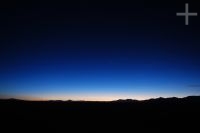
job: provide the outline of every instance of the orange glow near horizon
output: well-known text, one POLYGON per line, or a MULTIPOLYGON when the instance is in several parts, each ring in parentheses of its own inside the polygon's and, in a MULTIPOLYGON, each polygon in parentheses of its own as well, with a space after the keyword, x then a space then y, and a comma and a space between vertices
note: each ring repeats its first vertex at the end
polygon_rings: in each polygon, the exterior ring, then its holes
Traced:
MULTIPOLYGON (((162 95, 146 95, 118 95, 105 94, 93 95, 90 94, 86 95, 57 95, 52 95, 48 94, 50 95, 36 96, 26 96, 22 95, 14 96, 10 96, 6 95, 0 97, 6 99, 10 98, 14 98, 23 100, 38 101, 58 100, 63 100, 63 101, 67 100, 82 101, 112 101, 120 99, 127 99, 142 100, 146 100, 148 99, 161 97, 165 98, 169 97, 173 97, 174 96, 162 95)), ((181 95, 179 96, 175 96, 178 97, 185 97, 188 95, 181 95)))

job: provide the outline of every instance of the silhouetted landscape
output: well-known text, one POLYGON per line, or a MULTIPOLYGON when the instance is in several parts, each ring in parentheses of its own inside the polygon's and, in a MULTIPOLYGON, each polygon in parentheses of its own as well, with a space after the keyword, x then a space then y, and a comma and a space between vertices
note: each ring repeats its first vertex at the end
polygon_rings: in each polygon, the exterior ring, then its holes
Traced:
POLYGON ((30 130, 44 130, 48 131, 55 130, 55 131, 62 130, 68 131, 70 130, 77 131, 75 130, 88 131, 101 131, 110 130, 114 131, 123 130, 121 131, 129 130, 133 131, 137 130, 154 131, 162 131, 167 130, 171 131, 175 129, 181 130, 184 129, 193 130, 198 129, 198 121, 200 117, 200 96, 191 96, 183 98, 162 98, 152 99, 141 101, 133 100, 129 99, 125 100, 121 99, 116 101, 106 102, 70 101, 27 101, 14 99, 0 100, 0 104, 1 108, 0 111, 2 126, 8 130, 12 129, 17 126, 16 130, 22 131, 27 128, 30 130))

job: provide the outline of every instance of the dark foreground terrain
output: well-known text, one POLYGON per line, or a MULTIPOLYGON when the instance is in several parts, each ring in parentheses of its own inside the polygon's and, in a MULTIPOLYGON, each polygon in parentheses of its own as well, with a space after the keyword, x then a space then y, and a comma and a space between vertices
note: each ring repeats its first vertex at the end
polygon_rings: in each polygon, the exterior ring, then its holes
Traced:
POLYGON ((70 131, 71 132, 79 131, 80 132, 95 132, 100 131, 105 132, 109 131, 110 132, 120 131, 124 132, 129 131, 129 132, 140 131, 157 131, 161 132, 166 131, 173 132, 176 130, 180 131, 184 130, 190 132, 198 132, 200 129, 200 96, 193 96, 180 99, 176 98, 166 98, 168 99, 161 98, 148 100, 144 101, 126 100, 121 100, 110 102, 86 102, 82 101, 78 102, 72 101, 49 101, 43 102, 29 101, 25 101, 13 99, 5 100, 0 100, 0 112, 1 130, 6 130, 7 133, 9 130, 22 131, 36 131, 36 132, 44 130, 45 132, 52 131, 58 131, 63 130, 66 132, 70 131))

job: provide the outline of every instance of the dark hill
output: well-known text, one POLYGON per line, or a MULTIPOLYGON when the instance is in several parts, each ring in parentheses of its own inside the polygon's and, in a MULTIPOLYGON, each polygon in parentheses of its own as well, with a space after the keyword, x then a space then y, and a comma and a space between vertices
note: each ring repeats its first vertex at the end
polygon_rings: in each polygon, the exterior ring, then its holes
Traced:
POLYGON ((0 109, 1 127, 5 128, 8 130, 15 128, 16 132, 21 131, 26 129, 31 130, 42 130, 50 131, 54 130, 57 131, 62 130, 66 131, 73 130, 73 132, 80 130, 86 132, 105 131, 109 130, 113 131, 123 131, 128 130, 133 131, 137 130, 144 131, 142 130, 155 131, 169 131, 177 129, 180 130, 188 130, 191 132, 199 127, 200 111, 200 96, 192 96, 184 98, 162 98, 140 101, 128 99, 126 100, 120 100, 109 102, 98 102, 76 101, 28 101, 13 99, 4 100, 0 100, 0 109))

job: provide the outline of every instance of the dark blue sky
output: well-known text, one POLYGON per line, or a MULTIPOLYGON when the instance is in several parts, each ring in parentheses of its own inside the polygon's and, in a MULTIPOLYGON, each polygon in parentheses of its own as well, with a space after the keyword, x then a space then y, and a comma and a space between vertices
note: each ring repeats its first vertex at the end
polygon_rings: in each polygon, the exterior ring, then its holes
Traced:
MULTIPOLYGON (((0 68, 0 97, 3 98, 43 99, 104 100, 112 100, 121 98, 144 99, 158 97, 170 97, 175 96, 180 97, 200 94, 200 51, 199 28, 200 21, 199 17, 191 17, 189 26, 184 26, 184 17, 176 17, 176 12, 183 12, 185 1, 166 1, 158 2, 154 1, 140 0, 142 1, 133 3, 126 1, 81 1, 61 3, 25 2, 1 3, 1 15, 2 19, 1 23, 0 68)), ((200 5, 194 1, 186 1, 190 4, 191 12, 198 12, 200 5)))

